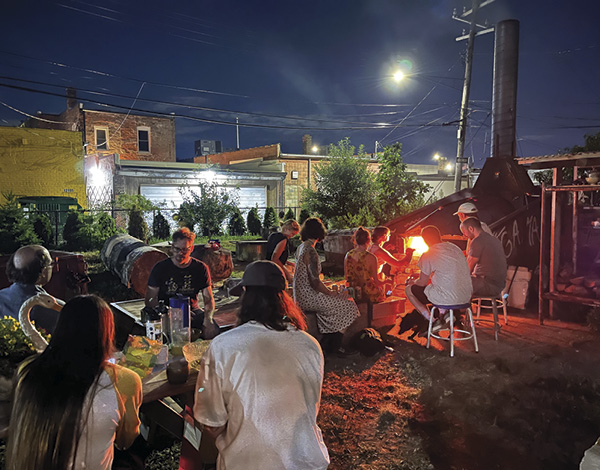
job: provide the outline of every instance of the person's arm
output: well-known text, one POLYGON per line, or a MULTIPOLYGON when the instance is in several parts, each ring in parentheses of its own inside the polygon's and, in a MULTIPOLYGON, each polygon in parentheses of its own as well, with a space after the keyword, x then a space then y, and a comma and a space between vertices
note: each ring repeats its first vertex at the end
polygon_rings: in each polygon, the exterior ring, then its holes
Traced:
POLYGON ((221 434, 225 431, 226 427, 226 425, 221 426, 217 427, 213 427, 205 425, 204 424, 203 429, 206 433, 208 435, 214 440, 221 434))
POLYGON ((328 289, 321 281, 319 277, 318 262, 318 254, 316 250, 311 246, 304 254, 304 261, 307 267, 308 277, 311 287, 317 291, 331 296, 337 294, 337 293, 328 289))
POLYGON ((419 278, 415 280, 412 284, 417 285, 422 287, 426 286, 429 280, 430 276, 431 275, 424 273, 422 270, 419 278))
POLYGON ((473 274, 475 268, 481 257, 482 253, 482 246, 480 242, 481 241, 476 238, 468 241, 470 241, 467 253, 467 262, 469 269, 469 273, 473 274))
POLYGON ((375 255, 370 253, 371 256, 368 257, 368 266, 367 264, 369 274, 372 280, 373 280, 379 288, 385 285, 381 280, 378 275, 378 261, 375 255))
POLYGON ((111 366, 105 368, 110 377, 116 389, 119 401, 119 407, 121 415, 115 436, 115 443, 116 447, 122 450, 126 449, 131 446, 139 434, 140 421, 139 416, 139 409, 141 405, 143 397, 141 380, 137 374, 127 369, 111 366))
POLYGON ((385 249, 379 246, 378 256, 382 259, 388 264, 395 267, 401 267, 407 265, 410 261, 411 255, 409 258, 408 254, 401 259, 400 260, 396 258, 392 255, 385 249))
POLYGON ((474 271, 474 269, 477 264, 479 260, 480 259, 469 255, 468 257, 467 255, 467 261, 469 269, 469 272, 472 274, 474 271))
POLYGON ((286 247, 288 240, 284 239, 279 242, 275 248, 271 257, 271 260, 282 268, 288 282, 291 282, 293 276, 289 268, 285 264, 280 261, 280 258, 286 247))
POLYGON ((159 287, 156 287, 148 285, 146 290, 145 299, 145 304, 146 306, 154 308, 158 306, 159 302, 158 296, 159 294, 159 287))
POLYGON ((223 387, 222 379, 218 373, 211 348, 210 346, 202 358, 196 383, 195 401, 193 408, 193 413, 195 420, 202 424, 208 435, 215 438, 226 430, 228 418, 228 413, 222 387, 223 387))
POLYGON ((344 278, 347 280, 345 281, 349 281, 348 274, 348 264, 349 252, 345 255, 344 262, 344 278))

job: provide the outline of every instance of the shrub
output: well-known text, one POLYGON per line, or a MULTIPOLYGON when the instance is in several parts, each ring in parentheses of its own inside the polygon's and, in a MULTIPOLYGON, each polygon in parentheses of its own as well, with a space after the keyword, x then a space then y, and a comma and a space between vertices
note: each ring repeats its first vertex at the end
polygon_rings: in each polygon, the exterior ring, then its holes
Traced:
POLYGON ((204 236, 212 236, 222 233, 223 225, 230 214, 233 206, 235 206, 237 197, 215 183, 199 182, 196 191, 183 187, 180 191, 185 202, 180 206, 179 216, 181 220, 194 225, 198 225, 204 236))
POLYGON ((159 239, 166 239, 170 238, 170 228, 169 224, 165 218, 159 210, 154 216, 153 221, 153 237, 159 239))
POLYGON ((106 240, 117 233, 116 224, 114 219, 109 213, 102 211, 97 214, 95 218, 95 224, 96 226, 99 246, 97 247, 99 248, 103 245, 106 240))
POLYGON ((41 242, 34 230, 32 222, 25 217, 24 211, 20 208, 16 197, 11 193, 2 194, 6 201, 4 204, 0 205, 0 252, 7 254, 15 251, 22 246, 30 244, 37 244, 41 242))
POLYGON ((298 222, 301 224, 303 224, 305 220, 311 217, 311 215, 309 211, 307 209, 303 208, 300 213, 298 222))
POLYGON ((290 207, 285 214, 284 219, 284 220, 288 220, 295 219, 295 214, 294 212, 290 207))
POLYGON ((36 213, 33 218, 33 228, 36 235, 41 240, 44 245, 49 246, 53 241, 53 230, 52 225, 49 218, 46 214, 42 213, 36 213))
POLYGON ((379 218, 376 210, 371 209, 368 207, 364 207, 356 214, 349 214, 342 216, 335 217, 330 220, 331 229, 340 229, 355 228, 360 226, 369 227, 374 227, 379 225, 379 218))
POLYGON ((246 224, 242 215, 238 207, 234 207, 231 214, 228 225, 228 229, 229 235, 236 235, 234 236, 243 235, 246 231, 246 224))
POLYGON ((262 225, 258 213, 258 208, 256 207, 250 210, 247 216, 247 223, 248 231, 253 235, 258 235, 261 233, 262 225))
POLYGON ((149 232, 147 224, 144 218, 142 210, 137 206, 133 206, 129 212, 128 234, 143 241, 147 241, 149 232))
POLYGON ((68 249, 76 249, 75 245, 76 243, 76 238, 83 225, 83 213, 76 211, 70 211, 67 216, 65 224, 63 228, 63 238, 65 242, 68 249))
POLYGON ((267 208, 264 215, 263 224, 263 228, 265 229, 269 229, 278 225, 278 220, 277 216, 273 207, 267 207, 267 208))

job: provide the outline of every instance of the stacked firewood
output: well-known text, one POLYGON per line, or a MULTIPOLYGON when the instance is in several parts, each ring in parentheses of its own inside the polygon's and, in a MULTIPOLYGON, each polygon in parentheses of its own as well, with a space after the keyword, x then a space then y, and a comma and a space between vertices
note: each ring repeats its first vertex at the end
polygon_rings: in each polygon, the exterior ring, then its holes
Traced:
POLYGON ((573 295, 579 297, 585 297, 600 298, 600 278, 594 275, 582 276, 576 276, 571 266, 570 265, 566 265, 559 270, 558 277, 556 283, 556 290, 561 293, 573 295))

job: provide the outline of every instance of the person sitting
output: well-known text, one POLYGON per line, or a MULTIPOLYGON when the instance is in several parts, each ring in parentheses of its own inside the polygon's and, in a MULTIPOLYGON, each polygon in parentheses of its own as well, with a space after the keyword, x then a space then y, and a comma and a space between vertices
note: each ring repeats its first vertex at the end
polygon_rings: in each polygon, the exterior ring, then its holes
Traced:
POLYGON ((349 286, 359 290, 362 295, 357 295, 357 299, 366 300, 375 303, 385 300, 384 284, 379 281, 377 274, 377 257, 368 251, 369 246, 371 243, 371 235, 369 231, 363 227, 359 227, 354 234, 354 243, 356 247, 348 252, 345 257, 344 266, 345 278, 349 286))
POLYGON ((327 469, 330 459, 317 422, 323 376, 323 355, 317 341, 306 333, 306 319, 285 290, 287 285, 284 273, 279 266, 267 259, 248 264, 241 282, 231 290, 234 295, 242 294, 237 327, 215 338, 202 359, 197 380, 194 410, 194 418, 204 425, 204 432, 214 438, 219 452, 217 468, 230 470, 243 469, 327 469))
MULTIPOLYGON (((460 205, 458 210, 453 214, 458 216, 460 223, 461 223, 468 218, 474 218, 479 220, 479 212, 477 208, 473 203, 468 202, 460 205)), ((486 223, 480 220, 482 229, 485 232, 491 235, 493 235, 492 231, 486 223)), ((468 254, 470 246, 471 241, 469 238, 467 241, 467 247, 465 253, 468 254)))
MULTIPOLYGON (((29 245, 20 248, 9 258, 6 268, 7 279, 13 283, 7 288, 0 290, 0 315, 11 317, 18 321, 20 308, 25 301, 38 294, 48 294, 42 287, 50 281, 57 262, 53 260, 48 250, 42 246, 36 245, 29 245)), ((30 319, 35 322, 36 327, 44 329, 49 333, 53 333, 60 312, 37 305, 31 310, 30 319)))
MULTIPOLYGON (((421 236, 430 249, 422 255, 417 264, 421 272, 418 279, 409 281, 405 291, 408 299, 415 308, 429 321, 431 315, 426 305, 432 303, 437 306, 450 306, 468 304, 471 298, 472 290, 471 278, 467 261, 462 252, 455 244, 442 241, 440 232, 436 226, 427 226, 421 230, 421 236)), ((443 327, 445 323, 444 318, 434 323, 432 330, 437 331, 443 327)))
POLYGON ((320 280, 321 266, 319 256, 315 248, 316 243, 324 239, 327 231, 319 218, 309 218, 304 223, 300 232, 302 243, 298 248, 296 254, 296 267, 293 282, 293 289, 294 299, 304 312, 315 311, 319 330, 323 335, 321 342, 324 352, 344 356, 352 354, 341 346, 344 331, 351 325, 360 314, 356 303, 344 292, 339 292, 328 289, 320 280))
POLYGON ((467 218, 461 224, 461 231, 470 241, 467 259, 469 270, 472 276, 473 294, 474 297, 497 297, 501 295, 506 283, 507 267, 506 256, 501 241, 483 230, 481 223, 477 218, 467 218))
POLYGON ((414 250, 412 248, 408 248, 404 257, 400 259, 398 259, 382 246, 390 240, 390 228, 383 226, 378 226, 373 231, 372 240, 373 244, 370 246, 369 251, 376 256, 378 261, 377 268, 378 277, 380 281, 385 281, 386 277, 383 271, 386 264, 395 268, 401 268, 410 264, 414 250))
POLYGON ((266 259, 274 262, 280 266, 284 271, 287 281, 291 282, 293 278, 293 265, 288 263, 289 251, 289 242, 291 238, 298 234, 300 227, 296 220, 291 219, 284 222, 281 227, 281 232, 272 233, 268 238, 266 250, 266 259))
POLYGON ((208 266, 203 262, 190 256, 194 248, 195 234, 185 227, 174 232, 172 236, 171 257, 156 264, 153 268, 149 276, 145 299, 145 305, 154 308, 158 306, 161 299, 167 306, 170 298, 179 294, 190 298, 191 317, 191 327, 202 330, 201 338, 210 339, 219 334, 219 328, 213 320, 215 306, 211 283, 211 276, 208 266), (198 295, 201 290, 205 309, 203 311, 199 306, 198 295))
POLYGON ((107 362, 114 349, 114 325, 113 314, 104 300, 92 295, 75 297, 65 304, 47 348, 41 354, 25 360, 17 369, 7 445, 7 470, 20 470, 111 469, 115 449, 127 449, 138 436, 140 423, 138 411, 142 401, 142 386, 139 376, 126 368, 107 362))

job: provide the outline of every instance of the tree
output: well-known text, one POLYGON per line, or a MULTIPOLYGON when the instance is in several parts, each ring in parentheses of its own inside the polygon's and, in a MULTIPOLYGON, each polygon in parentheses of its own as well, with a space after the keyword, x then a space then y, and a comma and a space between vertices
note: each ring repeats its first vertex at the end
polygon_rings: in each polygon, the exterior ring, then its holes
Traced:
POLYGON ((600 131, 596 134, 586 134, 584 137, 584 142, 585 142, 583 146, 576 145, 570 148, 564 149, 568 153, 593 152, 600 151, 600 131))
POLYGON ((35 233, 45 246, 49 246, 53 241, 53 230, 52 225, 48 216, 44 213, 38 213, 33 216, 33 228, 35 233))
POLYGON ((349 137, 339 141, 337 145, 331 143, 328 152, 331 158, 321 162, 314 168, 316 191, 309 187, 303 191, 303 205, 310 211, 318 214, 326 219, 358 213, 362 207, 375 207, 375 177, 368 167, 368 159, 361 144, 355 156, 356 148, 350 144, 349 137))
POLYGON ((127 194, 121 194, 117 196, 117 206, 128 211, 132 210, 135 207, 142 211, 151 211, 157 209, 157 206, 151 201, 144 196, 137 194, 133 195, 127 194))
POLYGON ((424 198, 429 186, 417 180, 415 176, 406 171, 406 166, 401 156, 401 143, 396 143, 385 148, 383 154, 379 154, 379 171, 376 176, 376 183, 378 204, 382 220, 390 220, 412 211, 424 205, 424 198))
POLYGON ((261 233, 262 225, 260 218, 258 214, 258 208, 256 207, 250 210, 247 216, 247 223, 248 231, 253 235, 258 235, 261 233))
POLYGON ((179 215, 180 221, 183 217, 187 223, 198 224, 203 236, 212 236, 222 233, 223 224, 231 212, 232 208, 236 203, 235 196, 230 194, 228 191, 214 183, 204 182, 198 183, 198 190, 193 191, 188 188, 182 188, 181 193, 184 199, 184 203, 180 207, 179 215))
POLYGON ((149 232, 148 226, 144 218, 144 214, 142 210, 137 206, 133 206, 129 211, 129 215, 128 232, 130 235, 143 241, 147 241, 149 232))
POLYGON ((90 250, 99 248, 104 241, 96 223, 93 215, 86 215, 81 211, 71 211, 68 215, 63 231, 63 239, 65 240, 67 249, 74 250, 90 250))
POLYGON ((305 208, 302 208, 300 212, 298 223, 299 221, 299 224, 303 224, 305 220, 311 217, 311 215, 309 211, 305 208))
POLYGON ((100 247, 104 244, 106 240, 117 233, 116 225, 115 220, 108 212, 101 211, 96 215, 95 220, 96 230, 97 228, 99 247, 100 247))
POLYGON ((155 215, 153 221, 153 237, 159 239, 168 239, 170 236, 170 229, 169 224, 165 218, 159 210, 155 215))
POLYGON ((284 219, 285 220, 290 220, 295 219, 295 214, 291 207, 289 208, 285 214, 284 219))
POLYGON ((229 235, 237 236, 242 235, 246 232, 246 224, 242 215, 238 207, 234 207, 231 214, 228 225, 228 229, 229 235))
POLYGON ((6 201, 0 205, 0 253, 12 253, 22 246, 30 244, 37 244, 41 242, 34 230, 32 222, 26 218, 23 210, 19 205, 18 201, 15 195, 11 193, 3 193, 2 195, 6 201))
POLYGON ((276 227, 278 224, 278 220, 277 216, 273 207, 267 207, 265 211, 263 222, 263 228, 267 230, 271 229, 272 227, 276 227))

